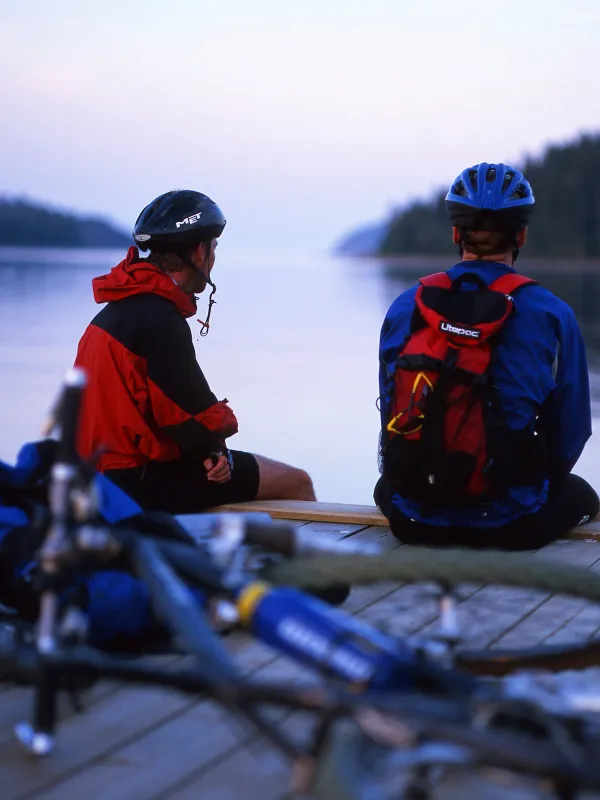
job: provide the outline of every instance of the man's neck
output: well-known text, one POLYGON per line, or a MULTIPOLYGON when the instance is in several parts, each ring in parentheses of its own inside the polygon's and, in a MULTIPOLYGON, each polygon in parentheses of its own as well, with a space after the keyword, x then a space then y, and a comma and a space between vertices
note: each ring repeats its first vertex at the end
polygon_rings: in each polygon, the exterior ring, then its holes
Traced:
POLYGON ((479 261, 500 263, 510 267, 514 267, 514 259, 512 253, 507 253, 482 256, 469 252, 463 252, 462 259, 464 261, 479 261))

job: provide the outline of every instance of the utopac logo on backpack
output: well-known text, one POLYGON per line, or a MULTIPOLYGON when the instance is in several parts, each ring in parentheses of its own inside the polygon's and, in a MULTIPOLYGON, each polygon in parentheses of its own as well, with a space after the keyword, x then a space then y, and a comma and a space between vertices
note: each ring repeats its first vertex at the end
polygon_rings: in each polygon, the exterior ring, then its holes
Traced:
POLYGON ((463 337, 478 339, 481 337, 481 330, 455 326, 451 323, 446 321, 441 321, 439 327, 440 331, 463 337))
POLYGON ((490 369, 492 354, 504 324, 515 308, 511 294, 521 287, 534 281, 512 273, 503 276, 488 286, 477 273, 465 273, 453 282, 446 272, 420 279, 409 334, 397 353, 386 362, 391 391, 385 402, 385 424, 382 440, 382 467, 387 481, 400 496, 432 508, 464 506, 490 499, 506 491, 506 485, 519 485, 518 469, 525 470, 527 481, 537 482, 533 457, 541 439, 528 432, 517 441, 508 429, 495 397, 490 369))

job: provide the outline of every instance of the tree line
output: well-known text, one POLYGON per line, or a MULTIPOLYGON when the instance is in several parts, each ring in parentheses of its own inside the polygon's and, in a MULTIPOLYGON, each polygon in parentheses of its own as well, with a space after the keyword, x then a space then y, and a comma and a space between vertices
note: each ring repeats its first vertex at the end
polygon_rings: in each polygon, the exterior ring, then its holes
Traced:
MULTIPOLYGON (((527 247, 527 256, 541 256, 600 257, 600 134, 586 134, 565 145, 550 146, 540 159, 529 158, 521 168, 532 186, 536 202, 536 208, 530 224, 527 247)), ((430 202, 416 202, 394 215, 390 221, 381 246, 381 255, 430 254, 445 254, 454 252, 444 202, 447 189, 437 194, 430 202)))
POLYGON ((125 234, 102 219, 93 217, 80 217, 64 212, 49 209, 41 205, 20 199, 0 198, 0 245, 13 246, 105 247, 120 247, 132 242, 125 234))

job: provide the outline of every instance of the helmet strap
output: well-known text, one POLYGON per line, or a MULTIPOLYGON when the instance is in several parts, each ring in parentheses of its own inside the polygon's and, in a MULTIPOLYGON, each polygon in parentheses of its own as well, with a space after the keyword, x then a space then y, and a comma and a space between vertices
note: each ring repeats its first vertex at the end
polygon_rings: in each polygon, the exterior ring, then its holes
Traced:
POLYGON ((201 325, 200 336, 204 336, 208 335, 209 330, 210 326, 210 319, 213 305, 217 302, 213 298, 216 291, 216 286, 211 281, 210 284, 212 287, 211 293, 209 297, 209 303, 206 321, 203 321, 199 319, 197 320, 201 325))
MULTIPOLYGON (((210 319, 213 305, 217 302, 213 298, 217 288, 211 279, 208 273, 206 275, 197 267, 188 254, 179 253, 180 257, 188 267, 209 284, 212 288, 209 298, 209 303, 207 315, 205 322, 199 319, 197 320, 201 325, 200 336, 204 337, 208 334, 210 326, 210 319)), ((207 262, 210 257, 210 246, 205 260, 207 262)))

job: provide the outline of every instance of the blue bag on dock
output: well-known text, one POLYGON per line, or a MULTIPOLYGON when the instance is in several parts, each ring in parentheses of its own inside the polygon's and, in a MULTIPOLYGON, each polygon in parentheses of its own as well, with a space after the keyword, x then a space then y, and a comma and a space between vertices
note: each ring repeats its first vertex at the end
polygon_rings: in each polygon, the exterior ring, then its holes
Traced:
MULTIPOLYGON (((19 452, 14 466, 0 461, 0 604, 15 609, 21 618, 32 621, 37 617, 38 597, 32 586, 32 579, 38 566, 35 555, 42 542, 50 520, 46 495, 57 442, 48 439, 24 445, 19 452)), ((63 604, 77 599, 89 616, 89 643, 102 647, 121 647, 164 634, 154 616, 146 585, 122 568, 72 576, 72 582, 62 595, 63 604)), ((117 486, 101 474, 94 477, 99 499, 99 512, 102 519, 110 525, 143 518, 143 509, 117 486)))

